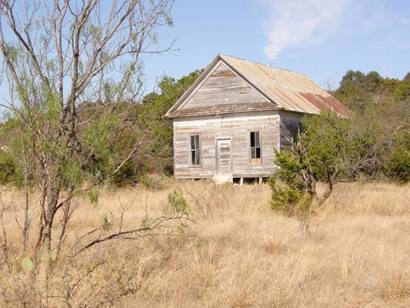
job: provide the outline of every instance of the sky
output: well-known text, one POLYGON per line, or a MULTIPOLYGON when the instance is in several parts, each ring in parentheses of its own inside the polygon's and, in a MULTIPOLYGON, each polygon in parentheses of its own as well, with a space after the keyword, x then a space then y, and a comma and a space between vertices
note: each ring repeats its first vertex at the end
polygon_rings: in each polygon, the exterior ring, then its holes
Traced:
POLYGON ((174 27, 159 30, 157 36, 160 45, 165 46, 175 39, 174 50, 163 55, 146 56, 144 63, 147 86, 146 91, 151 90, 162 76, 167 75, 178 78, 196 69, 203 68, 219 53, 235 56, 253 61, 304 73, 326 89, 337 87, 342 77, 347 70, 378 71, 383 77, 402 78, 410 69, 410 0, 235 0, 176 0, 172 12, 174 27))

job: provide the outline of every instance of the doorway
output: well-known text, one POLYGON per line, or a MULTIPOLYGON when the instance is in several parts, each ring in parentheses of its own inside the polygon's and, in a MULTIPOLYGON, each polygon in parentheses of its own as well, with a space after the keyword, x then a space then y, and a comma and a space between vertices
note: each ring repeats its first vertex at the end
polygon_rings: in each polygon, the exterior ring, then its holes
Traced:
POLYGON ((220 175, 231 175, 232 173, 232 166, 231 145, 231 139, 229 138, 220 138, 222 139, 217 139, 216 146, 217 170, 217 174, 220 175))

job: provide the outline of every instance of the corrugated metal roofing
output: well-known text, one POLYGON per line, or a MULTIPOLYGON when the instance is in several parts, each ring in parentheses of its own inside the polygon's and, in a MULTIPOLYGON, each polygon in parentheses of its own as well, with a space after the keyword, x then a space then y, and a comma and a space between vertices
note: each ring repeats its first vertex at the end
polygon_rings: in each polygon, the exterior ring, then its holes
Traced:
POLYGON ((220 55, 220 58, 239 74, 280 107, 286 110, 305 113, 318 114, 324 110, 331 110, 343 116, 348 116, 350 112, 349 109, 311 80, 305 75, 287 70, 268 66, 229 56, 224 55, 220 55))
MULTIPOLYGON (((350 110, 326 91, 316 84, 305 75, 287 70, 252 62, 234 57, 223 55, 218 55, 201 75, 168 112, 165 117, 176 117, 187 116, 187 112, 183 113, 178 111, 179 106, 183 103, 200 83, 209 73, 215 65, 222 61, 269 100, 276 109, 303 113, 318 114, 322 111, 327 110, 331 110, 342 116, 350 116, 350 110)), ((218 113, 233 111, 224 109, 218 113)), ((197 115, 193 112, 190 112, 191 117, 197 115)), ((216 115, 217 108, 213 108, 215 113, 216 115)))

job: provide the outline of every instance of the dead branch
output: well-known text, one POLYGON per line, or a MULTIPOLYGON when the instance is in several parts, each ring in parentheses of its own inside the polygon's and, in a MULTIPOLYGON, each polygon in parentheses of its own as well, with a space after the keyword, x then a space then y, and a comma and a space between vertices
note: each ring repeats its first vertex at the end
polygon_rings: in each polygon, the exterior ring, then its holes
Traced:
POLYGON ((117 231, 104 236, 102 227, 100 228, 94 229, 81 236, 80 239, 99 231, 101 231, 98 237, 89 241, 83 245, 77 242, 76 246, 80 246, 74 254, 77 255, 90 248, 98 244, 113 240, 120 239, 139 239, 144 236, 157 235, 164 235, 172 233, 167 223, 173 221, 177 221, 180 225, 184 226, 184 222, 191 220, 182 212, 178 212, 173 215, 169 216, 162 216, 152 220, 144 220, 141 227, 131 229, 123 230, 123 217, 124 213, 121 214, 120 222, 119 227, 117 231), (164 232, 157 233, 153 233, 154 231, 158 231, 163 230, 164 232))

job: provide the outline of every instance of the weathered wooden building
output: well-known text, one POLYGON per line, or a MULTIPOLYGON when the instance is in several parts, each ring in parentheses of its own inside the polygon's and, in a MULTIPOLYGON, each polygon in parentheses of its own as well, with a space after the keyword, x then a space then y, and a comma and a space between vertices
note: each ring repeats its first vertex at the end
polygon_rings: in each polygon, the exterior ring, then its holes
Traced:
POLYGON ((218 181, 229 181, 246 178, 262 178, 270 176, 275 170, 274 157, 275 151, 287 146, 295 135, 303 114, 318 114, 323 110, 331 110, 344 116, 350 112, 346 107, 304 75, 290 71, 271 67, 224 55, 218 55, 194 83, 164 116, 173 120, 174 148, 174 173, 176 178, 212 178, 218 181))

